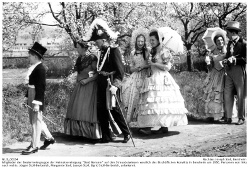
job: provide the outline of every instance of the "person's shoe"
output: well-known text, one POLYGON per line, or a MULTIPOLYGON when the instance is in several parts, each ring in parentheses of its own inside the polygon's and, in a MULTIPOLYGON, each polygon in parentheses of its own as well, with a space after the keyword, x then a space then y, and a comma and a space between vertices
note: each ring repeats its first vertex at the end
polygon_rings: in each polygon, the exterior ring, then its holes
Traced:
POLYGON ((162 127, 156 131, 152 131, 153 134, 157 134, 168 133, 168 127, 162 127))
POLYGON ((37 146, 34 150, 32 147, 28 150, 26 150, 22 151, 22 155, 27 155, 32 154, 38 152, 38 148, 37 146))
POLYGON ((230 118, 222 117, 219 121, 220 123, 227 124, 231 124, 232 122, 232 118, 230 118))
POLYGON ((141 134, 146 135, 150 135, 151 133, 151 129, 146 128, 142 128, 141 130, 140 128, 138 132, 141 134))
POLYGON ((40 150, 45 150, 50 144, 54 144, 56 142, 54 138, 50 140, 45 139, 44 144, 44 145, 40 147, 40 150))
POLYGON ((229 118, 225 119, 226 120, 222 123, 227 124, 231 124, 232 122, 232 118, 229 118))
POLYGON ((124 137, 124 141, 123 139, 122 143, 126 143, 130 140, 130 136, 129 135, 125 135, 124 137))
POLYGON ((224 123, 227 119, 227 118, 223 116, 219 121, 218 119, 219 122, 224 123))
POLYGON ((105 136, 107 137, 102 138, 100 141, 100 143, 105 143, 114 142, 114 139, 111 137, 105 136))
POLYGON ((244 124, 244 120, 240 118, 237 123, 234 124, 239 125, 240 125, 244 124))
POLYGON ((29 151, 32 147, 32 145, 29 145, 26 149, 25 151, 29 151))
POLYGON ((168 127, 161 127, 159 130, 163 133, 168 133, 168 127))
POLYGON ((209 122, 214 122, 214 117, 210 117, 206 118, 206 121, 209 122))
POLYGON ((231 124, 232 122, 232 118, 228 118, 227 120, 227 124, 231 124))

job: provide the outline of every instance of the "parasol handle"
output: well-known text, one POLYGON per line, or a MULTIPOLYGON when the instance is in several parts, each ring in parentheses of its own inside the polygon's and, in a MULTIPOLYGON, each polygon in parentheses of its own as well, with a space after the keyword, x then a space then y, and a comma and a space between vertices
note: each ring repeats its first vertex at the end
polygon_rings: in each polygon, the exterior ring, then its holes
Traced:
POLYGON ((172 35, 169 39, 170 40, 166 40, 168 41, 163 45, 166 46, 168 44, 173 37, 172 35))

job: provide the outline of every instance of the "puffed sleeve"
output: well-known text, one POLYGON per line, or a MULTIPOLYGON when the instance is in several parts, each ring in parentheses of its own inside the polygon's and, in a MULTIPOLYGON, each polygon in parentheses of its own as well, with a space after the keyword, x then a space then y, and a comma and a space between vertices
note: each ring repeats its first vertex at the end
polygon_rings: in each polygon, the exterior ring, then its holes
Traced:
POLYGON ((173 57, 171 53, 168 49, 163 49, 161 53, 162 61, 163 64, 168 65, 166 64, 171 63, 172 65, 173 61, 173 57))

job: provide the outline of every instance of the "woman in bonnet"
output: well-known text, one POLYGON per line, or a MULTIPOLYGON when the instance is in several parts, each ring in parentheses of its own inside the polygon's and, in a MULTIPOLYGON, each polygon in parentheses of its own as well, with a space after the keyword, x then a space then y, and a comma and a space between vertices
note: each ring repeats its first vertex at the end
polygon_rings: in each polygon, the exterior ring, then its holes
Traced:
POLYGON ((205 112, 206 116, 208 119, 208 121, 212 121, 221 119, 223 117, 224 113, 223 101, 224 83, 224 77, 225 71, 222 66, 223 66, 221 62, 225 57, 226 53, 226 32, 222 30, 217 30, 219 31, 214 32, 212 36, 213 41, 214 43, 214 47, 215 47, 211 52, 206 58, 205 61, 209 67, 209 71, 208 75, 205 80, 204 87, 204 92, 203 99, 205 103, 205 112))
POLYGON ((149 78, 146 78, 142 87, 138 110, 138 116, 137 120, 138 122, 139 132, 146 135, 151 134, 151 128, 160 128, 157 130, 155 129, 152 133, 168 133, 168 127, 174 126, 185 125, 188 123, 186 113, 188 112, 184 104, 184 100, 180 92, 179 87, 169 72, 172 66, 172 56, 169 50, 162 46, 163 34, 156 29, 152 29, 149 34, 150 38, 151 50, 151 60, 148 60, 148 64, 151 68, 152 74, 149 78))
POLYGON ((126 109, 126 114, 125 116, 129 125, 129 126, 133 126, 135 120, 134 118, 136 117, 135 112, 139 99, 139 91, 141 90, 142 84, 145 78, 147 77, 150 70, 148 63, 147 65, 147 61, 149 58, 149 50, 147 49, 148 35, 148 30, 144 28, 137 28, 139 29, 133 31, 131 39, 131 44, 133 49, 131 53, 129 58, 130 64, 130 71, 133 73, 127 78, 122 87, 122 99, 124 106, 126 109))

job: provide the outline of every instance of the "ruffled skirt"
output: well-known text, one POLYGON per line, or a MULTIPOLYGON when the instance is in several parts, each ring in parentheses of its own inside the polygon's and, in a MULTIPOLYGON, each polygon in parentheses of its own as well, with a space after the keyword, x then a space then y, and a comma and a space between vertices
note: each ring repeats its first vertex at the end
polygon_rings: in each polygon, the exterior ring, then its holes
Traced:
POLYGON ((180 92, 179 87, 174 80, 170 73, 166 71, 159 71, 154 72, 152 76, 148 78, 146 78, 140 91, 141 95, 139 102, 137 112, 136 110, 137 115, 136 116, 137 122, 131 122, 129 126, 136 127, 155 127, 157 126, 166 127, 184 125, 188 124, 186 113, 188 113, 187 109, 186 109, 184 104, 184 100, 180 92))
POLYGON ((224 101, 223 102, 224 83, 224 77, 225 71, 223 70, 217 71, 219 70, 213 69, 211 71, 206 78, 204 85, 205 86, 204 91, 203 99, 205 103, 205 111, 206 117, 213 117, 215 121, 216 120, 220 119, 224 114, 224 109, 223 105, 224 101))

